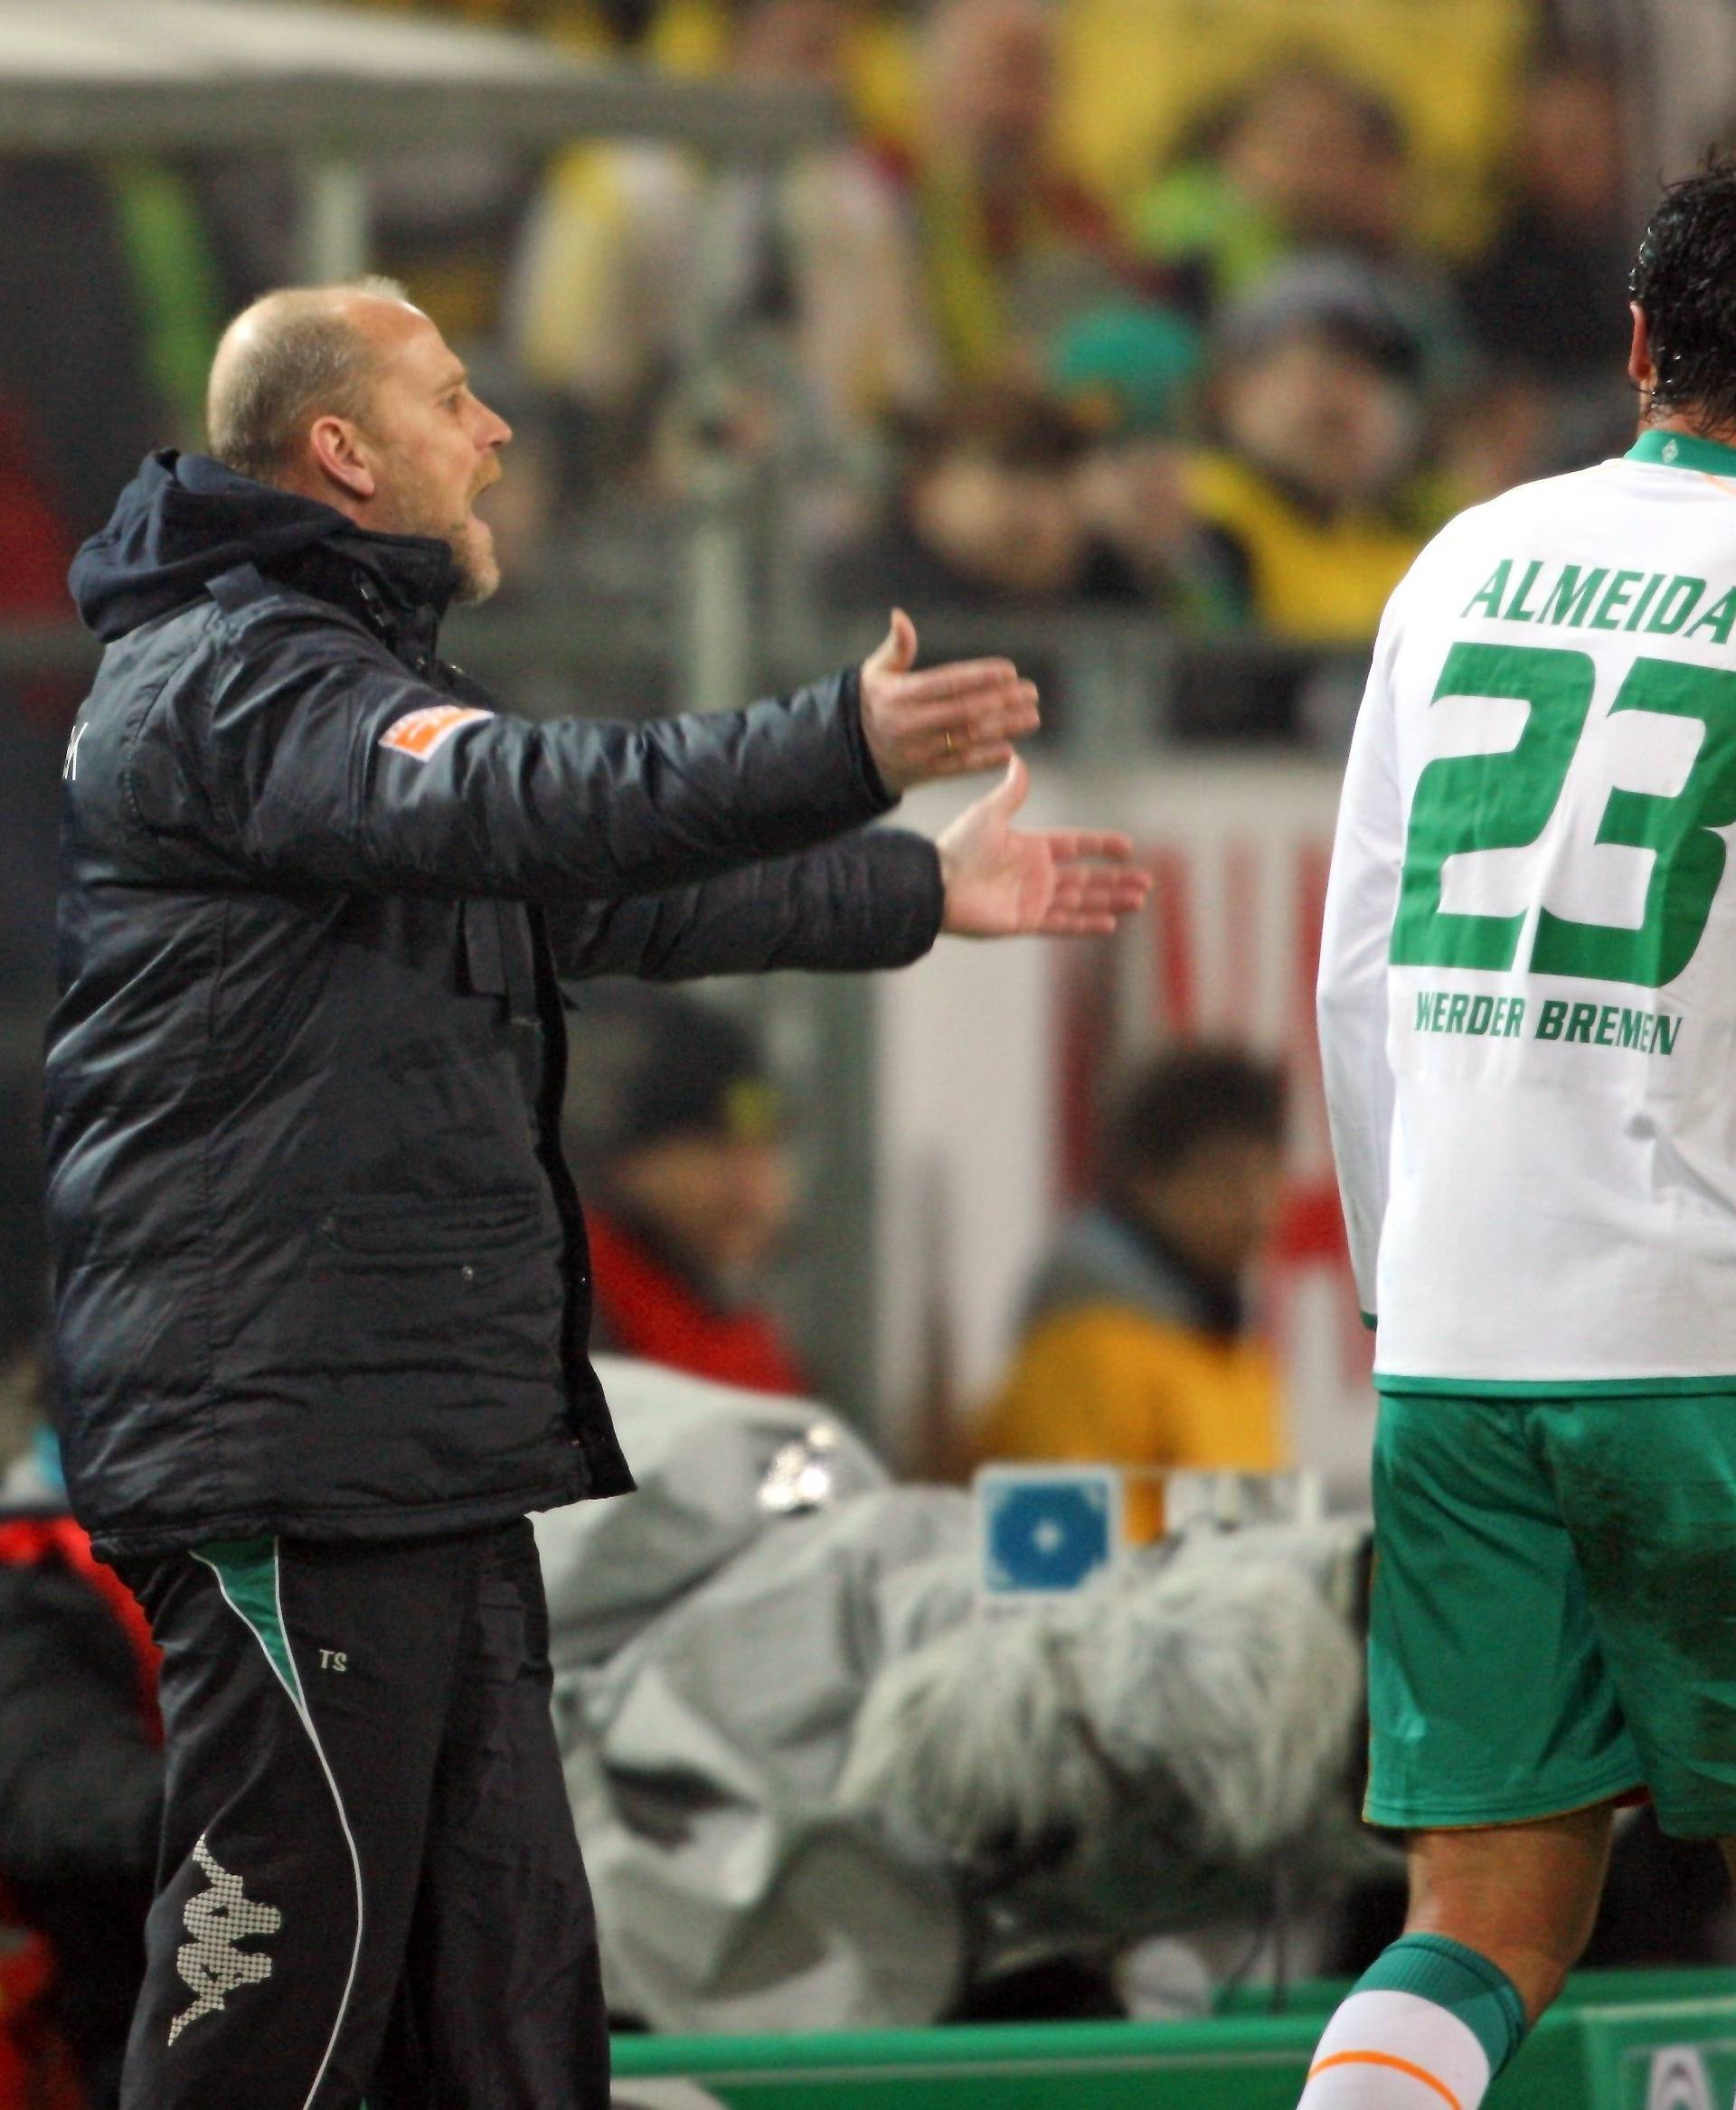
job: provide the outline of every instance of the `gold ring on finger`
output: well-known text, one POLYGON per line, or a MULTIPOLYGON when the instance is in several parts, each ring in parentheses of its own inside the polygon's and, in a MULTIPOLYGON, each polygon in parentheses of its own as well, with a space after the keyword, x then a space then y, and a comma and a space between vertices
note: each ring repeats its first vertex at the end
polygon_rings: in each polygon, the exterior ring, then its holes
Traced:
POLYGON ((946 753, 948 758, 953 757, 955 750, 953 739, 950 730, 946 730, 943 734, 946 753))

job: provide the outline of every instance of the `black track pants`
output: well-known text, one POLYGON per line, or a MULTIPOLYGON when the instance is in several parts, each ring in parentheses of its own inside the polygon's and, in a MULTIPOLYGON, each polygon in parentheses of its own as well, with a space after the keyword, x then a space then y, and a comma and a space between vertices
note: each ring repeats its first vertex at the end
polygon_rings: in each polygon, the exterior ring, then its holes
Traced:
POLYGON ((125 2066, 121 2110, 602 2110, 608 2100, 608 2042, 592 1911, 550 1720, 545 1602, 528 1522, 437 1540, 357 1545, 253 1539, 123 1566, 165 1652, 161 1690, 168 1761, 158 1894, 147 1925, 147 1969, 125 2066))

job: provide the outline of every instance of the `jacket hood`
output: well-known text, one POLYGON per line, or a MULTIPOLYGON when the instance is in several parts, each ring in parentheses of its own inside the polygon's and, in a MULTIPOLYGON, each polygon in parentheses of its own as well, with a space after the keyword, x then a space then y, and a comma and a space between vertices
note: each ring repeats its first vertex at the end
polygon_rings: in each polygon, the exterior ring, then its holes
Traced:
POLYGON ((1205 1281, 1159 1238, 1153 1227, 1109 1206, 1098 1205, 1069 1220, 1038 1271, 1028 1294, 1022 1321, 1028 1330, 1056 1312, 1098 1304, 1127 1305, 1160 1323, 1228 1336, 1242 1332, 1245 1322, 1239 1289, 1205 1281))
POLYGON ((443 605, 450 591, 450 553, 443 544, 420 537, 379 535, 358 528, 345 514, 314 499, 259 484, 206 457, 165 449, 149 456, 120 495, 108 524, 83 544, 71 564, 68 581, 82 621, 106 644, 196 598, 212 579, 245 562, 266 568, 320 545, 343 542, 346 554, 392 581, 401 597, 443 605))

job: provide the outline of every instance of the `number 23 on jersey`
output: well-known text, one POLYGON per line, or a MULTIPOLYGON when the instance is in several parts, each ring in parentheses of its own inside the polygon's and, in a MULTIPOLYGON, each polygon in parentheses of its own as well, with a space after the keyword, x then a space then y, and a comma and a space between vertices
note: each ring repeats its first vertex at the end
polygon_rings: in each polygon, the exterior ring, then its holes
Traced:
MULTIPOLYGON (((1448 654, 1431 702, 1437 707, 1455 698, 1515 699, 1530 707, 1518 742, 1508 750, 1437 758, 1420 771, 1413 798, 1391 953, 1392 963, 1506 971, 1514 968, 1527 914, 1450 913, 1441 906, 1443 867, 1448 858, 1479 851, 1524 849, 1539 841, 1556 809, 1591 705, 1596 672, 1590 656, 1577 650, 1460 642, 1448 654)), ((1655 852, 1641 920, 1635 928, 1571 919, 1541 907, 1526 966, 1533 974, 1584 976, 1657 989, 1683 972, 1701 941, 1725 866, 1726 844, 1715 831, 1736 824, 1736 674, 1652 656, 1635 661, 1611 705, 1611 713, 1636 711, 1694 721, 1703 729, 1696 757, 1680 790, 1665 795, 1611 788, 1602 810, 1595 842, 1655 852)))

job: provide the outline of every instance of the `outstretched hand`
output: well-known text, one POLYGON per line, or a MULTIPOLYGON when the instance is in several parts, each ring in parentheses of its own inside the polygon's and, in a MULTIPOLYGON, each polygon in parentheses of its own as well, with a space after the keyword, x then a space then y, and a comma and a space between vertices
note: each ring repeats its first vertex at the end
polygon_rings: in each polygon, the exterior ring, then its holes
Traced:
POLYGON ((955 935, 981 937, 1028 935, 1097 935, 1113 932, 1120 918, 1139 909, 1150 888, 1150 873, 1127 865, 1133 844, 1123 834, 1071 830, 1020 831, 1012 823, 1029 793, 1029 773, 1023 760, 1014 756, 1001 782, 957 818, 937 841, 946 893, 942 929, 955 935))
POLYGON ((1035 685, 1020 678, 1013 663, 1003 658, 960 662, 914 673, 918 640, 913 624, 903 611, 894 609, 886 638, 862 665, 860 679, 862 721, 870 752, 888 788, 898 793, 928 780, 984 770, 1007 761, 1013 751, 1011 742, 1033 731, 1039 723, 1035 685))

